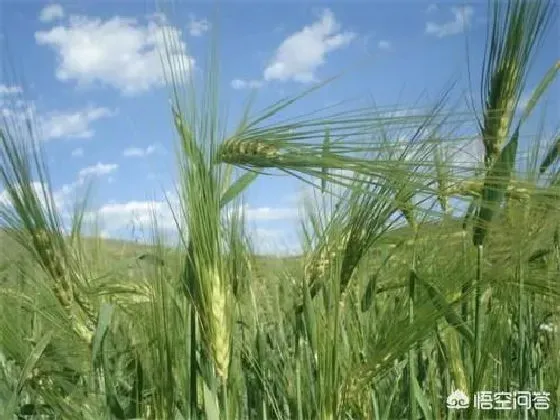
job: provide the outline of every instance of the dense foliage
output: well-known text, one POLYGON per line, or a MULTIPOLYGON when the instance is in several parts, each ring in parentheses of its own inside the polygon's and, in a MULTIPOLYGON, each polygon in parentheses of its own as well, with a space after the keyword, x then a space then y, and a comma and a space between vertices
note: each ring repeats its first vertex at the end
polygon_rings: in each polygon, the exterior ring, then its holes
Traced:
MULTIPOLYGON (((77 206, 68 229, 53 198, 44 158, 29 121, 22 126, 5 119, 0 130, 0 182, 6 192, 0 208, 2 258, 0 264, 0 413, 4 419, 43 415, 67 419, 313 418, 408 419, 474 418, 485 412, 470 408, 459 411, 446 408, 446 397, 458 389, 473 401, 476 391, 548 391, 549 409, 514 412, 524 418, 554 419, 560 408, 560 203, 559 138, 542 147, 536 140, 525 155, 519 150, 520 130, 560 68, 555 61, 522 112, 517 112, 529 65, 556 9, 549 2, 491 2, 486 58, 482 71, 482 108, 479 116, 447 111, 446 95, 423 115, 395 116, 367 108, 273 123, 272 119, 299 98, 288 98, 252 117, 249 111, 232 134, 224 138, 217 89, 217 56, 213 54, 202 94, 194 95, 194 82, 182 79, 183 69, 175 68, 168 81, 172 89, 172 118, 178 135, 179 205, 174 212, 181 244, 171 248, 162 240, 154 217, 152 246, 119 252, 111 242, 83 237, 85 204, 77 206), (302 226, 303 255, 290 259, 255 257, 245 226, 241 193, 266 170, 278 170, 311 184, 315 194, 307 201, 302 226), (457 151, 465 142, 456 132, 460 125, 477 120, 485 158, 480 163, 457 151), (406 134, 406 141, 395 141, 398 132, 406 134)), ((511 418, 512 411, 493 412, 492 416, 511 418)))

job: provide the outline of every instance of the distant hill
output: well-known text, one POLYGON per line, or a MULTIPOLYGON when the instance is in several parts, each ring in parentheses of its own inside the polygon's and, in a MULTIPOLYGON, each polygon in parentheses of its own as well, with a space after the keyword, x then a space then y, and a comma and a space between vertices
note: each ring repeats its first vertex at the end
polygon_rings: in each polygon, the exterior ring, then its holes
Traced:
MULTIPOLYGON (((152 247, 150 244, 124 240, 107 238, 85 237, 81 240, 83 240, 84 245, 94 251, 97 245, 108 254, 108 258, 117 260, 119 259, 134 258, 146 253, 150 253, 152 247)), ((447 237, 450 234, 456 237, 461 230, 461 220, 455 219, 446 222, 446 226, 443 232, 442 227, 440 222, 434 222, 424 223, 419 226, 423 237, 430 236, 430 232, 440 235, 445 232, 447 237)), ((0 264, 10 260, 16 259, 21 250, 20 246, 12 240, 5 230, 0 229, 0 264)), ((396 244, 403 240, 411 239, 413 235, 412 229, 408 226, 396 228, 385 234, 380 240, 379 245, 385 245, 396 244)), ((256 260, 263 262, 267 260, 292 261, 297 261, 301 256, 290 256, 267 255, 255 255, 256 260)))

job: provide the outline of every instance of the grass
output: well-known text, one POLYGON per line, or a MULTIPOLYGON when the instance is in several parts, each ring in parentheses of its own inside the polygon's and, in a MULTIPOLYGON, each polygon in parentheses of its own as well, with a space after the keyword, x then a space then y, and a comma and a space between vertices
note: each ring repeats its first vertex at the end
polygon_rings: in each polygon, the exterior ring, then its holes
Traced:
POLYGON ((470 164, 467 178, 464 164, 442 152, 460 141, 448 127, 467 117, 446 112, 447 94, 422 116, 390 118, 368 108, 273 123, 283 110, 321 85, 252 115, 248 110, 233 133, 226 135, 218 106, 218 50, 211 52, 202 92, 181 65, 167 75, 171 92, 171 121, 178 135, 176 155, 180 176, 178 208, 174 208, 179 246, 166 245, 154 216, 152 244, 140 245, 84 236, 85 204, 77 206, 68 227, 54 202, 44 155, 33 135, 32 120, 21 126, 4 119, 0 133, 0 180, 9 198, 0 205, 2 255, 0 261, 0 408, 1 418, 67 418, 166 419, 309 418, 445 419, 486 417, 487 410, 447 408, 446 397, 459 390, 471 399, 481 390, 546 392, 547 410, 537 404, 529 410, 490 411, 492 418, 555 419, 560 409, 560 193, 557 138, 552 139, 543 154, 536 143, 527 162, 518 149, 520 130, 559 69, 554 62, 518 120, 515 112, 532 57, 555 9, 547 2, 514 2, 493 2, 485 64, 482 70, 483 99, 479 125, 485 151, 484 162, 470 164), (242 191, 271 168, 310 183, 316 194, 306 202, 302 226, 302 255, 290 258, 256 257, 243 215, 242 191), (393 143, 391 129, 413 129, 406 143, 393 143), (45 188, 33 189, 37 179, 45 188))

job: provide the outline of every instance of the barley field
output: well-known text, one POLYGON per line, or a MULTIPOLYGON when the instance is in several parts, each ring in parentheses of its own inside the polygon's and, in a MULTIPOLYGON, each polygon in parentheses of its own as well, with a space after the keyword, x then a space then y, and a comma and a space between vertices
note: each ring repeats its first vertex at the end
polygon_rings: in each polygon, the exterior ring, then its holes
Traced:
MULTIPOLYGON (((64 222, 53 197, 47 155, 34 137, 31 119, 22 124, 4 117, 0 127, 0 295, 0 418, 5 419, 474 419, 560 419, 560 137, 534 139, 527 150, 519 148, 520 131, 560 69, 556 56, 526 105, 518 112, 521 91, 534 53, 543 37, 555 37, 548 24, 557 11, 552 1, 489 1, 488 37, 483 67, 471 71, 481 80, 483 109, 480 114, 448 110, 446 93, 420 116, 388 116, 372 106, 277 122, 276 118, 301 98, 329 85, 323 82, 297 97, 285 98, 259 113, 247 112, 234 132, 224 134, 217 85, 218 55, 211 52, 204 86, 182 79, 185 70, 162 51, 163 60, 169 59, 170 122, 177 135, 178 203, 174 211, 178 241, 171 245, 163 236, 154 213, 150 243, 140 244, 85 234, 87 201, 77 203, 69 225, 64 222), (273 170, 298 179, 310 189, 302 204, 300 255, 256 255, 244 215, 243 194, 255 180, 273 170), (477 121, 480 131, 475 134, 484 152, 481 162, 469 158, 457 148, 465 140, 454 128, 467 119, 477 121), (405 141, 395 141, 391 134, 396 128, 411 133, 405 141)), ((165 40, 172 51, 173 36, 165 40)))

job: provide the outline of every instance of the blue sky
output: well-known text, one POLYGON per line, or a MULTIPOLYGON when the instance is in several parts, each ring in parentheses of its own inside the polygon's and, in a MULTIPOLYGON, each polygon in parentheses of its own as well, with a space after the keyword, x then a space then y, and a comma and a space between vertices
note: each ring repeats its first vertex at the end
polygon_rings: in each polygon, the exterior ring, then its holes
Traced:
MULTIPOLYGON (((451 1, 435 3, 420 1, 355 1, 351 2, 239 1, 200 2, 167 2, 159 14, 153 1, 78 1, 54 3, 35 1, 1 0, 0 5, 2 60, 15 66, 17 77, 5 72, 0 87, 0 105, 3 113, 28 107, 40 123, 42 141, 48 154, 55 195, 60 202, 68 205, 81 190, 85 180, 94 180, 92 208, 102 217, 105 236, 124 236, 134 219, 137 226, 146 225, 151 205, 159 209, 163 226, 172 224, 161 192, 172 190, 174 175, 174 136, 157 48, 161 45, 160 27, 163 23, 181 42, 180 56, 194 62, 194 70, 199 77, 203 72, 212 29, 218 27, 221 65, 221 96, 229 111, 228 120, 235 123, 252 88, 257 88, 256 110, 362 62, 344 77, 291 108, 284 116, 293 116, 347 99, 366 100, 373 98, 378 106, 418 106, 420 97, 435 99, 449 81, 457 79, 456 94, 468 89, 465 42, 468 38, 476 104, 487 25, 487 3, 482 1, 467 4, 451 1), (23 86, 26 102, 15 103, 11 100, 23 86)), ((267 246, 294 247, 298 207, 297 196, 303 185, 286 178, 260 178, 247 193, 249 223, 256 231, 257 246, 264 250, 267 246)), ((548 38, 539 51, 528 81, 528 93, 559 55, 558 19, 551 24, 548 38)), ((560 86, 556 81, 546 98, 548 119, 544 130, 557 129, 560 86)), ((533 117, 527 133, 537 129, 538 116, 533 117)))

